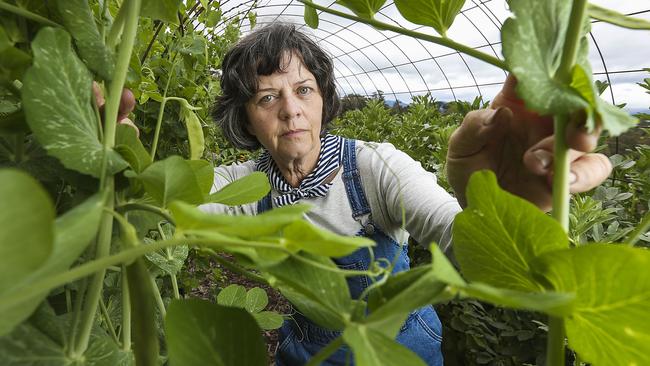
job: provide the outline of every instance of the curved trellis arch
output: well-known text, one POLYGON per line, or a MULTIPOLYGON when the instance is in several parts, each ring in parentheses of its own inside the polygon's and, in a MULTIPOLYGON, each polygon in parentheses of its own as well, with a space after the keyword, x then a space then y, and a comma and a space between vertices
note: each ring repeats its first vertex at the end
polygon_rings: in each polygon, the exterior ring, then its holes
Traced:
MULTIPOLYGON (((339 89, 342 95, 351 94, 370 96, 380 90, 384 90, 386 96, 407 103, 413 96, 430 92, 435 98, 452 100, 469 99, 478 94, 490 100, 505 78, 505 72, 484 67, 468 56, 462 55, 455 51, 432 46, 426 42, 418 40, 414 43, 420 49, 407 49, 400 44, 397 34, 372 28, 363 24, 341 19, 319 11, 321 27, 310 32, 332 55, 338 65, 335 71, 339 89), (374 60, 369 54, 383 51, 377 45, 383 42, 390 43, 406 62, 392 62, 389 55, 381 54, 388 60, 374 60), (368 44, 356 46, 354 50, 345 50, 356 45, 344 38, 347 31, 368 44), (459 60, 451 65, 442 62, 455 57, 459 60), (404 74, 399 70, 413 69, 412 75, 404 74), (396 87, 398 79, 406 88, 396 87), (423 88, 412 88, 412 84, 423 85, 423 88), (380 75, 374 80, 372 75, 380 75)), ((608 54, 606 48, 618 42, 608 42, 609 32, 603 32, 599 21, 592 21, 591 45, 591 56, 595 76, 608 82, 610 86, 606 97, 613 103, 627 102, 632 97, 638 109, 647 108, 650 103, 650 96, 645 95, 640 86, 630 98, 630 86, 648 76, 644 68, 650 67, 650 48, 644 46, 650 38, 649 31, 616 30, 625 33, 620 39, 646 39, 627 51, 639 61, 635 64, 625 63, 619 65, 609 59, 618 56, 616 52, 608 54)), ((450 29, 461 35, 474 35, 480 42, 474 46, 499 57, 501 44, 498 32, 508 14, 505 0, 468 0, 458 18, 467 26, 460 30, 456 24, 450 29)), ((257 24, 262 25, 282 18, 303 26, 302 13, 303 5, 295 0, 225 0, 220 3, 223 14, 221 22, 215 27, 217 35, 227 22, 239 17, 242 33, 250 32, 250 24, 246 17, 247 12, 257 12, 257 24)), ((423 31, 425 27, 414 25, 402 18, 389 0, 376 15, 384 21, 418 31, 423 31)), ((620 1, 616 11, 650 20, 650 6, 634 1, 620 1)), ((333 0, 317 1, 322 5, 342 9, 333 0)))

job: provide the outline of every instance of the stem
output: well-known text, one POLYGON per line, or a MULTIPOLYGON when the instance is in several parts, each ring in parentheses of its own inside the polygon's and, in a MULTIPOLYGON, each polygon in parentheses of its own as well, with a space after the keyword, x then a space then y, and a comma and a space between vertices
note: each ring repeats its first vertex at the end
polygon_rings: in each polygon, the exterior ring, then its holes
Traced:
POLYGON ((120 9, 120 13, 126 11, 124 22, 124 33, 118 48, 118 53, 113 80, 109 84, 108 96, 105 107, 105 130, 104 147, 108 149, 113 147, 115 143, 115 133, 120 100, 127 74, 130 60, 134 45, 137 32, 138 18, 140 11, 141 0, 128 0, 123 3, 122 7, 126 7, 126 9, 120 9))
MULTIPOLYGON (((177 279, 175 274, 174 273, 170 273, 169 275, 172 283, 174 298, 178 300, 180 296, 177 279)), ((168 239, 164 232, 164 231, 160 223, 157 224, 159 234, 163 240, 167 240, 168 239)), ((166 256, 167 256, 167 260, 173 260, 173 256, 170 248, 165 248, 166 256)), ((157 287, 157 286, 154 280, 154 287, 158 288, 157 287)), ((162 298, 161 301, 162 303, 162 298)))
POLYGON ((22 162, 24 154, 24 142, 25 134, 21 132, 16 134, 15 137, 14 161, 18 164, 22 162))
MULTIPOLYGON (((117 60, 113 79, 110 83, 105 109, 105 123, 103 143, 104 149, 103 167, 101 175, 101 188, 107 199, 105 208, 108 212, 104 212, 99 232, 95 257, 99 259, 107 257, 110 253, 110 248, 113 224, 113 218, 110 212, 114 206, 114 180, 112 176, 108 177, 106 168, 108 151, 114 147, 118 110, 122 92, 137 31, 138 19, 140 11, 141 0, 127 0, 122 5, 126 13, 124 35, 119 46, 117 60)), ((106 270, 105 266, 93 272, 97 272, 91 282, 82 316, 81 333, 74 346, 74 351, 78 355, 82 355, 87 348, 94 319, 103 287, 103 281, 106 270)))
MULTIPOLYGON (((566 136, 566 130, 569 119, 569 114, 554 116, 554 128, 555 138, 553 192, 553 217, 558 221, 565 231, 569 232, 569 211, 570 203, 569 188, 570 182, 568 181, 570 166, 566 136)), ((554 77, 558 82, 565 85, 571 82, 571 73, 576 61, 578 46, 582 36, 581 28, 585 18, 587 0, 574 0, 572 6, 569 22, 564 43, 561 61, 554 77)), ((565 338, 564 318, 549 316, 549 330, 547 342, 547 365, 565 365, 565 360, 564 344, 565 338)))
POLYGON ((642 235, 650 229, 650 211, 644 217, 641 222, 627 237, 624 242, 630 246, 634 246, 639 239, 641 235, 642 235))
POLYGON ((0 0, 0 10, 4 10, 15 14, 20 16, 43 24, 54 27, 62 27, 59 24, 39 15, 14 5, 8 4, 0 0))
MULTIPOLYGON (((77 338, 73 348, 76 355, 82 355, 87 349, 93 324, 100 298, 102 294, 104 277, 106 269, 102 268, 96 273, 92 279, 85 299, 84 306, 81 318, 81 323, 79 337, 77 338)), ((113 225, 113 217, 108 213, 103 213, 102 220, 100 225, 96 249, 95 258, 98 259, 109 256, 113 225)), ((114 182, 112 178, 108 180, 105 188, 111 198, 114 189, 113 184, 114 182)), ((113 200, 109 199, 105 207, 111 211, 113 204, 113 200)))
MULTIPOLYGON (((160 241, 150 244, 138 246, 124 250, 116 254, 96 259, 92 261, 88 262, 62 273, 47 277, 26 287, 20 287, 16 288, 11 292, 11 296, 3 296, 0 300, 0 313, 5 310, 30 298, 40 293, 87 276, 111 266, 130 262, 144 254, 151 253, 169 247, 184 245, 201 245, 221 249, 225 246, 230 245, 236 245, 246 247, 252 247, 256 248, 262 246, 253 244, 248 246, 242 241, 224 237, 223 239, 210 241, 203 239, 192 239, 182 238, 172 239, 165 241, 160 241)), ((268 245, 263 248, 271 248, 278 249, 277 246, 268 245)))
POLYGON ((100 298, 100 302, 99 303, 101 312, 104 318, 110 334, 116 344, 120 344, 118 339, 113 325, 111 321, 105 304, 102 298, 100 298))
POLYGON ((122 277, 122 282, 121 286, 122 292, 122 334, 123 350, 128 352, 131 348, 131 312, 130 297, 128 289, 128 280, 126 270, 123 264, 121 273, 122 277))
POLYGON ((337 273, 340 273, 347 277, 350 276, 367 276, 372 277, 380 275, 384 271, 377 272, 373 272, 369 270, 364 271, 362 270, 346 270, 336 267, 337 268, 330 267, 303 257, 299 255, 292 255, 293 258, 297 260, 307 264, 318 268, 324 270, 337 273))
POLYGON ((69 342, 71 349, 68 350, 69 355, 74 352, 74 348, 72 348, 76 342, 77 336, 78 327, 80 319, 83 302, 86 293, 87 287, 87 280, 83 279, 76 294, 75 298, 75 302, 73 310, 74 311, 73 318, 70 335, 69 342))
POLYGON ((565 365, 565 352, 564 348, 565 338, 564 323, 563 318, 553 317, 549 317, 547 347, 547 356, 546 365, 551 366, 561 366, 565 365))
POLYGON ((155 160, 155 155, 157 148, 164 112, 165 105, 167 101, 167 94, 171 79, 172 79, 173 72, 175 68, 175 63, 172 64, 172 69, 168 78, 165 88, 163 92, 163 100, 160 107, 158 115, 157 120, 152 147, 150 152, 150 156, 155 160))
POLYGON ((98 26, 101 38, 104 39, 105 35, 106 21, 109 18, 107 17, 108 11, 108 2, 111 0, 101 0, 99 1, 100 9, 100 17, 101 21, 100 21, 98 26))
POLYGON ((174 224, 175 222, 173 218, 167 213, 162 209, 155 206, 145 204, 135 203, 127 203, 116 208, 116 211, 120 212, 120 213, 128 211, 140 210, 154 213, 160 216, 169 222, 169 223, 174 224))
POLYGON ((170 274, 171 281, 172 283, 174 298, 178 300, 179 298, 180 300, 180 294, 177 279, 175 274, 170 274))
POLYGON ((164 319, 166 315, 166 309, 159 289, 153 276, 151 276, 152 285, 156 302, 162 317, 164 319))
POLYGON ((68 312, 68 313, 72 312, 72 302, 70 290, 68 286, 65 286, 65 292, 66 308, 66 312, 68 312))
MULTIPOLYGON (((327 13, 345 18, 351 20, 370 25, 376 28, 391 31, 445 46, 483 61, 504 70, 508 70, 506 63, 502 60, 472 48, 456 42, 446 37, 439 37, 421 33, 411 30, 381 22, 374 19, 366 19, 345 13, 322 6, 315 3, 309 2, 309 6, 327 13)), ((297 0, 305 5, 306 0, 297 0)))
POLYGON ((569 150, 566 138, 566 128, 568 120, 568 115, 556 115, 554 118, 554 130, 555 134, 554 145, 554 154, 553 163, 554 167, 553 186, 553 206, 552 215, 560 224, 567 233, 569 229, 569 214, 570 204, 569 183, 568 179, 570 170, 569 154, 569 150))
POLYGON ((123 30, 125 22, 127 9, 123 6, 119 11, 112 24, 107 37, 106 43, 110 50, 113 50, 117 45, 123 30))
POLYGON ((245 269, 231 262, 223 257, 219 255, 213 250, 207 250, 219 264, 231 271, 244 276, 260 284, 269 285, 268 281, 264 278, 245 269))

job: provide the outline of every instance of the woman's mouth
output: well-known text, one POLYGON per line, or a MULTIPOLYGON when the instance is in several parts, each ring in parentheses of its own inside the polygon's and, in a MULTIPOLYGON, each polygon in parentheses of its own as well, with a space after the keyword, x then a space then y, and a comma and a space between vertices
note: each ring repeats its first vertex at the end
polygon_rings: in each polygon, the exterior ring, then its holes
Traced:
POLYGON ((307 130, 291 130, 287 132, 286 132, 280 136, 284 137, 293 137, 297 136, 302 133, 306 131, 307 130))

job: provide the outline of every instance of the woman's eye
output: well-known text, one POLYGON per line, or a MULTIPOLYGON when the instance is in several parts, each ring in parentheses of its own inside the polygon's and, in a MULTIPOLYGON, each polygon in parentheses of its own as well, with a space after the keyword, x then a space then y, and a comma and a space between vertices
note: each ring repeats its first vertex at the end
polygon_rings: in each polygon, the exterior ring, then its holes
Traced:
POLYGON ((272 95, 266 95, 262 97, 261 97, 258 102, 261 103, 268 103, 272 101, 273 97, 272 95))
POLYGON ((298 88, 298 93, 301 95, 306 95, 310 93, 312 89, 309 87, 303 86, 298 88))

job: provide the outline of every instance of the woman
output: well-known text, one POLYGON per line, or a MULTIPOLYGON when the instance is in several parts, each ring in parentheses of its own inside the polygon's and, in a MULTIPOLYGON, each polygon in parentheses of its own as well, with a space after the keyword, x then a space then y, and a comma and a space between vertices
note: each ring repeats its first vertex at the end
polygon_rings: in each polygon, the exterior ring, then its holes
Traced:
MULTIPOLYGON (((341 138, 327 133, 326 127, 337 114, 339 106, 334 80, 332 61, 316 43, 292 25, 276 23, 253 32, 240 40, 225 56, 222 66, 222 96, 218 99, 214 115, 225 135, 236 147, 252 150, 262 147, 263 151, 258 160, 215 169, 214 190, 255 171, 262 171, 268 175, 272 188, 268 196, 257 203, 234 208, 215 205, 204 206, 206 211, 254 214, 299 201, 309 203, 314 207, 305 218, 317 225, 342 235, 364 235, 376 241, 375 259, 399 257, 393 272, 409 269, 405 243, 409 234, 422 243, 436 242, 446 251, 450 245, 452 219, 461 209, 457 201, 436 184, 436 178, 412 159, 389 144, 375 144, 341 138), (403 207, 406 220, 401 222, 403 207)), ((552 153, 552 138, 547 121, 525 111, 513 92, 514 81, 511 77, 491 109, 470 114, 452 138, 449 149, 449 180, 463 202, 464 187, 471 172, 484 168, 495 169, 504 187, 525 197, 544 209, 550 206, 549 178, 552 153), (513 147, 506 157, 504 146, 513 147)), ((280 329, 280 344, 276 357, 277 365, 302 365, 339 334, 316 325, 299 312, 280 329)), ((413 312, 400 330, 396 340, 411 349, 430 365, 442 365, 441 342, 441 324, 431 306, 413 312)), ((574 190, 586 190, 596 185, 609 174, 608 160, 604 156, 574 152, 574 190)), ((371 261, 365 250, 334 260, 342 268, 367 269, 371 261)), ((592 150, 596 137, 576 129, 571 143, 584 151, 592 150)), ((368 278, 357 276, 348 278, 351 295, 356 299, 368 285, 368 278)), ((349 351, 344 346, 328 359, 329 364, 345 364, 349 351)))
MULTIPOLYGON (((289 25, 275 24, 256 31, 244 38, 225 56, 222 66, 222 95, 218 101, 214 116, 228 138, 236 147, 254 150, 261 146, 265 149, 257 160, 234 166, 216 168, 215 190, 254 171, 266 172, 273 188, 269 196, 255 205, 246 205, 239 208, 244 214, 254 214, 299 201, 309 202, 314 207, 305 217, 313 223, 342 235, 365 235, 376 241, 375 259, 400 257, 393 271, 403 271, 409 268, 405 233, 400 228, 401 204, 407 208, 406 228, 417 240, 428 243, 432 241, 448 244, 453 216, 461 210, 455 199, 438 186, 434 175, 423 170, 419 164, 389 144, 368 144, 327 134, 325 127, 337 115, 339 103, 335 88, 332 61, 312 40, 289 25), (409 181, 408 190, 402 190, 405 181, 409 181)), ((277 355, 277 365, 303 365, 324 346, 341 334, 320 327, 297 312, 280 330, 280 344, 277 355)), ((397 339, 417 353, 431 365, 442 365, 440 321, 430 306, 411 314, 397 339)), ((335 260, 342 268, 367 269, 371 261, 365 249, 335 260)), ((348 280, 352 297, 357 298, 368 285, 368 279, 358 276, 348 280)), ((346 364, 346 351, 342 348, 329 359, 332 364, 346 364)), ((224 206, 212 205, 205 209, 221 213, 224 206)))

